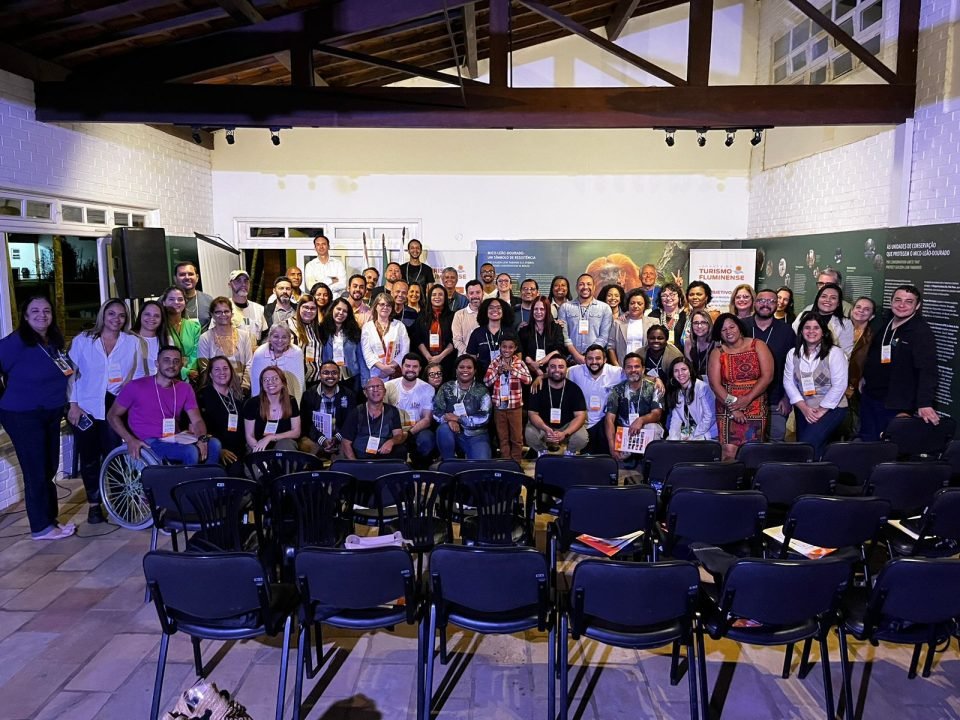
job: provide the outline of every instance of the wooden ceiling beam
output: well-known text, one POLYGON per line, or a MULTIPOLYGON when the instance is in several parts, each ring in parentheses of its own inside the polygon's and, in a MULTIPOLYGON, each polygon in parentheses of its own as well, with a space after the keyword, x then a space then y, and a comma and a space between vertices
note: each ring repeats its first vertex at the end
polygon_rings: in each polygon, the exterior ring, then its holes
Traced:
POLYGON ((107 84, 80 86, 75 83, 37 83, 36 118, 43 122, 108 122, 198 125, 208 127, 236 126, 450 128, 631 128, 676 127, 740 128, 763 126, 791 126, 897 124, 913 115, 913 85, 721 86, 693 87, 589 88, 505 88, 480 84, 457 88, 314 88, 160 84, 140 87, 138 93, 118 93, 107 84))
MULTIPOLYGON (((345 49, 321 44, 314 49, 319 52, 328 55, 354 61, 368 65, 390 69, 411 76, 418 76, 447 84, 460 86, 461 80, 456 76, 405 63, 358 53, 345 49)), ((464 79, 463 84, 480 84, 473 80, 464 79)), ((449 67, 449 53, 447 53, 447 62, 449 67)))
POLYGON ((705 86, 709 84, 710 61, 712 38, 713 10, 713 0, 690 0, 688 36, 688 47, 687 80, 688 84, 696 86, 705 86))
POLYGON ((897 57, 897 75, 899 83, 910 84, 915 84, 917 71, 920 12, 921 0, 900 0, 900 5, 898 28, 897 57))
POLYGON ((42 59, 9 44, 0 42, 0 68, 19 76, 36 81, 61 81, 67 78, 69 74, 69 70, 58 64, 42 59))
POLYGON ((472 79, 478 78, 478 51, 477 36, 476 3, 468 3, 464 8, 463 13, 464 35, 465 52, 464 61, 464 68, 467 76, 472 79))
POLYGON ((510 46, 510 0, 489 0, 489 22, 488 26, 489 50, 489 81, 491 85, 505 87, 509 84, 510 46))
POLYGON ((641 0, 619 0, 605 26, 605 34, 610 41, 614 41, 618 39, 623 31, 627 23, 633 16, 641 0))

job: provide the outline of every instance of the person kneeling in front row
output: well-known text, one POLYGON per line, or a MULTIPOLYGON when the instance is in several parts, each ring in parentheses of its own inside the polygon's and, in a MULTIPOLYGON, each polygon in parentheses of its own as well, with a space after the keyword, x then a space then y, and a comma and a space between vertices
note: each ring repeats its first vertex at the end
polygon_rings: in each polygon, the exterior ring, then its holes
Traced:
POLYGON ((397 408, 384 402, 385 388, 383 380, 378 377, 370 377, 365 385, 366 402, 350 410, 341 432, 342 438, 342 453, 348 459, 385 459, 406 460, 406 450, 404 443, 406 435, 402 428, 401 414, 397 408))
POLYGON ((573 382, 567 380, 567 361, 563 358, 555 355, 548 363, 546 374, 547 381, 535 392, 531 393, 528 409, 528 422, 525 432, 525 438, 528 446, 541 456, 550 450, 558 450, 565 446, 564 453, 572 456, 584 448, 590 442, 586 427, 587 409, 583 391, 573 382))

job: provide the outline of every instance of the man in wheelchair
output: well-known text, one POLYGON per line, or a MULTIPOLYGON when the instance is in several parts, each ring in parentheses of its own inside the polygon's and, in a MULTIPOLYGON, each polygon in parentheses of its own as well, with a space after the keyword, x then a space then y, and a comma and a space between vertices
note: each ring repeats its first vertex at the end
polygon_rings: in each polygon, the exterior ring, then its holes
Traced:
POLYGON ((107 416, 108 422, 126 444, 132 457, 139 459, 141 450, 147 448, 161 460, 185 464, 216 464, 219 460, 221 442, 207 433, 205 423, 201 416, 194 391, 190 384, 179 379, 184 356, 178 347, 167 345, 158 350, 156 375, 133 380, 124 386, 107 416), (179 422, 184 412, 190 421, 189 432, 181 431, 179 422))

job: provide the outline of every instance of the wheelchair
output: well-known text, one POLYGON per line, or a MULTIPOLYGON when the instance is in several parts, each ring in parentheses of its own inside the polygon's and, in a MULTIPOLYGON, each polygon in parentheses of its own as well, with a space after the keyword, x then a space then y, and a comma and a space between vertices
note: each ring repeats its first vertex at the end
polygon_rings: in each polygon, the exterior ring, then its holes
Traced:
POLYGON ((153 522, 151 509, 140 479, 140 474, 144 466, 161 464, 161 460, 147 448, 140 451, 141 459, 135 459, 129 452, 126 444, 121 444, 107 455, 101 467, 99 481, 101 500, 108 514, 113 521, 122 527, 133 530, 141 530, 150 527, 153 522))

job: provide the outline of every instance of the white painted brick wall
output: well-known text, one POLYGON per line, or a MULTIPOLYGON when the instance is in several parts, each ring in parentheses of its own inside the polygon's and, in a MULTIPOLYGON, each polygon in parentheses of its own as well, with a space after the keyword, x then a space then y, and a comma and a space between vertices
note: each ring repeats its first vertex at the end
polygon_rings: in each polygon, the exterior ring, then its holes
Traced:
MULTIPOLYGON (((35 120, 33 82, 0 70, 0 186, 96 203, 112 203, 159 211, 159 222, 169 234, 190 235, 194 231, 209 232, 213 229, 211 154, 208 150, 144 125, 44 124, 35 120)), ((4 434, 0 443, 0 509, 22 499, 22 486, 15 454, 4 434)), ((62 444, 63 461, 70 472, 72 439, 67 433, 62 444)))

